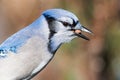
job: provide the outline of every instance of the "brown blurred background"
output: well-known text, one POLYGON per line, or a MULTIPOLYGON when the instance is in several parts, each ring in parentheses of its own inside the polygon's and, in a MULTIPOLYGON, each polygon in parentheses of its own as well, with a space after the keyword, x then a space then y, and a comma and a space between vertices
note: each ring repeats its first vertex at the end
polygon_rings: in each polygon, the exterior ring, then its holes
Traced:
POLYGON ((61 8, 66 9, 75 13, 79 18, 81 23, 89 28, 94 32, 94 36, 88 35, 91 39, 90 41, 86 41, 82 39, 74 39, 71 43, 62 45, 53 59, 45 69, 34 78, 34 80, 120 80, 120 28, 120 0, 68 0, 0 0, 0 41, 1 43, 8 37, 19 30, 28 25, 38 17, 41 15, 41 12, 47 9, 54 8, 61 8))

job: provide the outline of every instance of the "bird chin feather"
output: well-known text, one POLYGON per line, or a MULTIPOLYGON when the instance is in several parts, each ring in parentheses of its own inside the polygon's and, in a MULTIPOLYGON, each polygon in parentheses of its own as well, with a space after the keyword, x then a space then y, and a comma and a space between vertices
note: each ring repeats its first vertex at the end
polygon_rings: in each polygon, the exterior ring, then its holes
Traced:
POLYGON ((72 36, 74 33, 70 31, 59 31, 61 32, 57 32, 53 37, 54 42, 56 43, 60 42, 58 43, 68 43, 69 42, 77 36, 72 36))
POLYGON ((71 37, 65 40, 64 43, 68 43, 72 41, 75 37, 74 35, 73 37, 71 37))
POLYGON ((58 46, 59 48, 61 44, 70 42, 70 41, 76 37, 77 36, 67 36, 64 34, 65 35, 55 34, 50 40, 50 48, 51 50, 49 51, 53 52, 57 50, 58 48, 58 46), (64 38, 63 39, 63 37, 64 37, 64 38))

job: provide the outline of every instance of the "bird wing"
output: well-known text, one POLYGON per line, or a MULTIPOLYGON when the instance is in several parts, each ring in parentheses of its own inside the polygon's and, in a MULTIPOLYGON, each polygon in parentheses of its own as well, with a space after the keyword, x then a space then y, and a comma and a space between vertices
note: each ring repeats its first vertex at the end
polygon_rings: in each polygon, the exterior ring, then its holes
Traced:
POLYGON ((5 48, 0 48, 0 58, 5 58, 6 57, 8 52, 10 51, 14 53, 16 53, 16 48, 14 47, 10 47, 9 49, 5 48))
POLYGON ((25 43, 33 34, 33 32, 29 30, 31 29, 27 28, 29 27, 25 28, 21 30, 14 34, 3 42, 0 46, 0 58, 2 58, 6 57, 9 52, 16 53, 17 53, 18 48, 22 46, 24 43, 25 45, 25 43))

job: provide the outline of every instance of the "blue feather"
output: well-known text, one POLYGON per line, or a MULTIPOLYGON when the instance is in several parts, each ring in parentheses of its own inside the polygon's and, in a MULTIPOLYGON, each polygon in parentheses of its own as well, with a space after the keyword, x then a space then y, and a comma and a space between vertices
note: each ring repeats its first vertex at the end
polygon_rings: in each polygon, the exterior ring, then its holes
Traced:
POLYGON ((0 57, 4 57, 7 56, 8 51, 9 52, 17 53, 17 50, 26 43, 27 40, 33 36, 40 35, 39 33, 42 32, 40 33, 45 33, 41 31, 43 29, 41 28, 45 26, 40 27, 42 26, 39 25, 43 24, 42 25, 44 24, 39 22, 41 21, 42 23, 43 17, 42 15, 41 17, 40 17, 33 22, 33 23, 21 30, 11 36, 0 45, 0 57))
POLYGON ((79 19, 72 13, 71 13, 68 11, 61 9, 51 9, 50 10, 46 10, 44 13, 43 11, 43 15, 45 15, 53 17, 56 19, 63 17, 75 18, 73 19, 77 21, 79 19))
POLYGON ((20 48, 24 43, 25 45, 25 43, 29 38, 33 36, 32 31, 31 32, 28 28, 27 30, 27 27, 23 29, 18 32, 10 37, 6 40, 0 45, 0 57, 4 57, 7 56, 8 51, 9 52, 17 53, 18 48, 20 48))

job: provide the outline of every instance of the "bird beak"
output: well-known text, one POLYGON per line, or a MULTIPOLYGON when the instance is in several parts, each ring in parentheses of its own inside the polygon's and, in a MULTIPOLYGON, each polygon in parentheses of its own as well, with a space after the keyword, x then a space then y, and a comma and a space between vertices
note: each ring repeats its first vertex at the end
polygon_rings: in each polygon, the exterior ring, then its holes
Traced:
POLYGON ((92 34, 92 31, 91 31, 83 26, 79 25, 81 24, 79 22, 74 28, 74 32, 76 36, 80 37, 86 40, 88 40, 90 39, 81 33, 84 32, 92 34))

